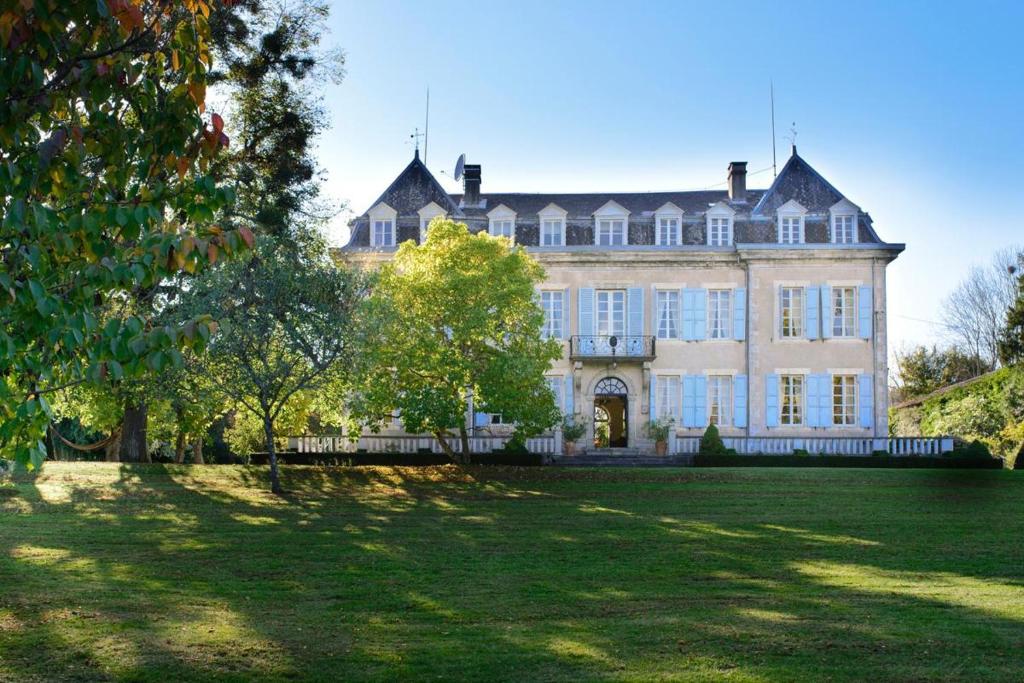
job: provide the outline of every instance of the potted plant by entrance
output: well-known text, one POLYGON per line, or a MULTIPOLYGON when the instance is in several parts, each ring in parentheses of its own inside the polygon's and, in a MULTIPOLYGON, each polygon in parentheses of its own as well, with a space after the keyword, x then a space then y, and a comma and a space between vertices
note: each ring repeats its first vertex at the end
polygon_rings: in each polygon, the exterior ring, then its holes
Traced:
POLYGON ((668 418, 663 417, 649 422, 646 429, 648 437, 655 441, 655 449, 658 456, 664 456, 667 452, 668 440, 671 430, 674 426, 674 421, 668 418))
POLYGON ((579 414, 565 415, 562 425, 563 446, 564 454, 572 456, 575 452, 576 441, 584 436, 586 432, 586 418, 579 414))

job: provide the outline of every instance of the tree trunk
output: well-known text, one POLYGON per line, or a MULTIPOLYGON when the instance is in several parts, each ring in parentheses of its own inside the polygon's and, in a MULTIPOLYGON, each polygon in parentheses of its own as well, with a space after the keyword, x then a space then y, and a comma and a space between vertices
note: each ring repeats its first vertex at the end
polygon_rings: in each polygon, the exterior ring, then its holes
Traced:
POLYGON ((184 463, 185 451, 186 435, 184 431, 180 430, 179 431, 176 437, 175 450, 175 459, 176 463, 180 464, 184 463))
POLYGON ((203 452, 203 437, 198 437, 193 444, 193 464, 205 464, 203 452))
POLYGON ((147 445, 148 407, 144 401, 134 405, 127 405, 125 409, 121 434, 120 457, 121 462, 150 462, 147 445))
POLYGON ((461 454, 461 464, 469 464, 470 462, 471 451, 468 431, 467 430, 464 425, 460 425, 459 432, 460 430, 460 437, 462 453, 461 454))
POLYGON ((269 416, 264 416, 264 431, 270 469, 271 489, 274 494, 281 495, 283 491, 280 485, 277 460, 274 445, 272 421, 269 416))
POLYGON ((119 459, 121 440, 121 434, 119 428, 115 427, 116 433, 115 437, 109 442, 105 448, 105 460, 108 462, 118 462, 120 458, 119 459))

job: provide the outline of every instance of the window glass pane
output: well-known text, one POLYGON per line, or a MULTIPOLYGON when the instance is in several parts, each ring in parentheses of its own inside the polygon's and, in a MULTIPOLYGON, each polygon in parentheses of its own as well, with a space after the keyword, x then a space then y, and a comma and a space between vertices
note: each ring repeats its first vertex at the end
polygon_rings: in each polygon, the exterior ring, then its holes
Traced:
POLYGON ((732 376, 708 376, 708 397, 709 417, 710 421, 719 426, 732 424, 732 376))
POLYGON ((679 414, 680 384, 680 377, 677 375, 658 375, 656 379, 657 399, 656 414, 659 418, 676 419, 679 414))
POLYGON ((832 388, 833 424, 841 426, 851 426, 855 424, 856 408, 856 377, 852 375, 837 375, 833 377, 832 388))
POLYGON ((804 292, 803 288, 787 288, 780 289, 780 312, 781 336, 785 338, 801 337, 803 333, 803 321, 804 311, 803 298, 804 292))
POLYGON ((678 290, 669 290, 667 291, 657 291, 657 298, 658 322, 658 337, 662 339, 678 338, 679 294, 678 290))
POLYGON ((725 339, 731 336, 730 290, 708 290, 708 330, 709 338, 716 339, 725 339))
POLYGON ((544 291, 541 295, 542 306, 545 316, 545 320, 542 333, 545 337, 558 339, 562 338, 563 333, 562 329, 563 323, 563 291, 544 291))
POLYGON ((802 425, 803 405, 803 376, 795 375, 781 375, 780 380, 780 422, 784 425, 802 425))

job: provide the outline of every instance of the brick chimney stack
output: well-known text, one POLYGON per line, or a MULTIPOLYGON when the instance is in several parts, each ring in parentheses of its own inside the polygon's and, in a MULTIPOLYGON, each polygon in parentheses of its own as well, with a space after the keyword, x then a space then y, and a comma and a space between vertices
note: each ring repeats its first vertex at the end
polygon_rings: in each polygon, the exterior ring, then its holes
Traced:
POLYGON ((747 162, 730 162, 728 169, 728 192, 730 201, 735 202, 746 202, 746 170, 747 162))
POLYGON ((481 174, 481 165, 477 164, 466 164, 464 167, 464 194, 463 203, 467 206, 475 206, 479 204, 480 200, 481 174))

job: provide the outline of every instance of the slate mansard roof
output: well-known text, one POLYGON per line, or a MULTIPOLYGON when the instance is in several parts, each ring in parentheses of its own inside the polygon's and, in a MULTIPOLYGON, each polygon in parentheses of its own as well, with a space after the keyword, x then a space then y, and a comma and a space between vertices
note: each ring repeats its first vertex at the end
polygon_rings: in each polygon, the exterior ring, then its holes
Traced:
MULTIPOLYGON (((594 213, 612 201, 629 211, 628 246, 655 245, 655 213, 669 203, 682 210, 683 245, 698 246, 706 244, 706 214, 713 206, 725 204, 734 211, 734 242, 738 244, 777 243, 777 210, 794 199, 805 209, 805 243, 831 243, 830 209, 846 198, 794 151, 768 190, 747 189, 744 201, 730 201, 728 190, 628 193, 480 193, 480 203, 465 207, 463 194, 448 194, 417 155, 372 205, 351 223, 351 238, 342 251, 372 251, 378 248, 370 246, 369 212, 383 202, 397 213, 397 242, 419 238, 419 210, 433 202, 444 209, 450 217, 465 223, 474 231, 488 229, 488 212, 502 205, 516 213, 516 243, 529 247, 539 245, 538 213, 552 204, 566 212, 566 247, 594 247, 594 213)), ((858 243, 883 244, 873 228, 869 214, 858 209, 858 243)))

